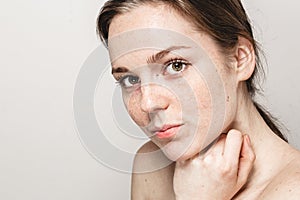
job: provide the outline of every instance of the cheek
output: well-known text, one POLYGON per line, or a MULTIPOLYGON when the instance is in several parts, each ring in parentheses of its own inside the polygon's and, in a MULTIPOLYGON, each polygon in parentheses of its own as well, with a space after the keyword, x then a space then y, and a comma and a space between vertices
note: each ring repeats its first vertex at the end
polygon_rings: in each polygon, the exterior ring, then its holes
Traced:
POLYGON ((140 105, 141 101, 141 97, 139 93, 138 92, 134 92, 129 95, 123 93, 123 100, 126 107, 127 111, 132 119, 138 126, 143 127, 147 126, 150 123, 149 118, 147 114, 141 110, 141 106, 140 105))
POLYGON ((196 98, 197 104, 198 115, 195 119, 194 123, 195 123, 193 130, 194 133, 190 139, 192 139, 190 147, 185 157, 189 157, 195 155, 193 154, 198 153, 220 135, 220 131, 214 128, 216 124, 223 125, 224 118, 218 119, 218 114, 222 112, 225 109, 222 107, 214 106, 214 102, 218 102, 211 98, 223 98, 223 95, 217 96, 213 94, 223 94, 218 90, 223 90, 222 88, 214 87, 211 85, 206 85, 208 84, 205 78, 195 72, 191 78, 190 84, 193 89, 195 98, 196 98))
POLYGON ((205 83, 202 83, 197 86, 200 86, 196 88, 197 94, 198 114, 198 118, 197 131, 196 140, 205 142, 205 141, 208 137, 210 138, 209 133, 210 135, 209 130, 212 125, 212 119, 214 111, 212 103, 212 101, 209 89, 205 83))
POLYGON ((211 93, 206 81, 205 80, 199 73, 199 72, 195 70, 189 79, 190 79, 189 83, 192 88, 194 94, 193 94, 196 100, 197 104, 197 109, 199 112, 198 114, 202 116, 200 117, 210 118, 211 111, 212 107, 212 103, 211 98, 212 98, 211 93))

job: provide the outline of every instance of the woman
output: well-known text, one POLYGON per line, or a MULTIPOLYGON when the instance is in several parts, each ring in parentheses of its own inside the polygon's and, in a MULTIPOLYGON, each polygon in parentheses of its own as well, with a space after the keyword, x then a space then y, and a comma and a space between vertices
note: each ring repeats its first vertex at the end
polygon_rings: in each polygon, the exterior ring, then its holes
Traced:
MULTIPOLYGON (((261 68, 258 48, 253 36, 251 26, 240 0, 195 0, 191 1, 183 0, 110 0, 103 6, 98 21, 98 30, 101 38, 108 48, 111 59, 113 76, 121 85, 124 102, 129 114, 151 140, 140 148, 138 153, 148 153, 161 149, 168 159, 174 161, 170 166, 151 172, 138 174, 132 173, 132 199, 265 199, 298 199, 300 195, 300 153, 289 145, 270 115, 261 108, 253 99, 258 87, 256 82, 261 68)), ((137 155, 134 164, 135 170, 148 160, 137 155)))

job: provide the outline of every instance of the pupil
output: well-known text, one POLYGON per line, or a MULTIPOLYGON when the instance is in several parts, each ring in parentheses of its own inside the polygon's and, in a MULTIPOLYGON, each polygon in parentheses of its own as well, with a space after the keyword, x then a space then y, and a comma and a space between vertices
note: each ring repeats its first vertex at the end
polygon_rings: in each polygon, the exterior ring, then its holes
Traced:
POLYGON ((182 68, 182 64, 180 63, 174 63, 173 65, 173 69, 176 71, 180 71, 182 68))
POLYGON ((132 84, 136 84, 138 82, 138 78, 136 77, 129 77, 129 82, 132 84))

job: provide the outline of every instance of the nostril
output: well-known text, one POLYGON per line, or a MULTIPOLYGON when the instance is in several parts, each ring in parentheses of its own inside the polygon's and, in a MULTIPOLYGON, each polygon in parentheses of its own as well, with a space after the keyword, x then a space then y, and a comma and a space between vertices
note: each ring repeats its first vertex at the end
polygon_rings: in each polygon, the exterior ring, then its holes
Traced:
POLYGON ((143 99, 142 98, 141 108, 143 111, 151 115, 151 114, 155 114, 157 111, 167 109, 169 105, 169 103, 165 97, 152 95, 151 97, 147 97, 143 99))

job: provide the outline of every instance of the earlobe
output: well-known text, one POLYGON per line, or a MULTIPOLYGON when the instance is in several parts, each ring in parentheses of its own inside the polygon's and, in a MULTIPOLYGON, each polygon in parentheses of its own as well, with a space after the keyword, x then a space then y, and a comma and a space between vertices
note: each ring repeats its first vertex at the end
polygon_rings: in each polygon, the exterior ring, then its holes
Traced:
POLYGON ((254 71, 255 67, 256 57, 255 52, 253 48, 253 46, 250 41, 242 37, 239 37, 239 41, 238 44, 236 51, 236 55, 235 55, 237 63, 236 67, 236 71, 238 79, 238 81, 244 81, 250 78, 254 71))

